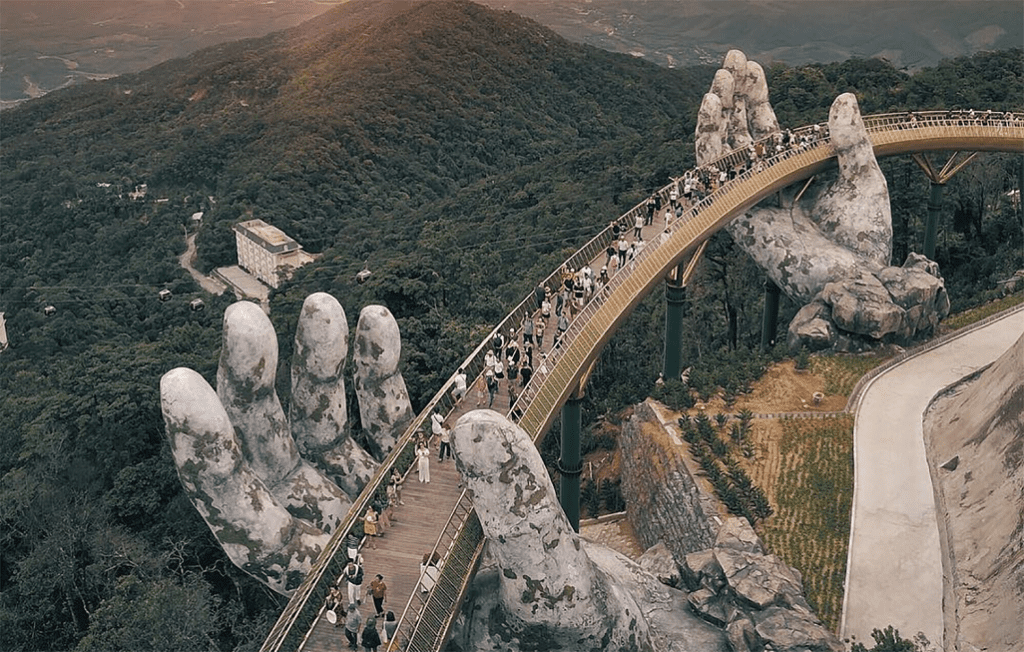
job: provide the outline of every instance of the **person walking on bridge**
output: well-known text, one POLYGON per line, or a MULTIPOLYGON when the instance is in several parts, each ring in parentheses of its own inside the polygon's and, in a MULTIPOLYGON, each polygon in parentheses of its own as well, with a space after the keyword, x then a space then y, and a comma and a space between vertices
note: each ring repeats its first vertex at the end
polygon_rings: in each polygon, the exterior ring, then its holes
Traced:
POLYGON ((362 621, 362 618, 355 603, 351 602, 348 606, 345 624, 345 634, 349 644, 349 649, 358 649, 357 640, 358 642, 359 627, 362 621))
POLYGON ((374 605, 376 616, 381 618, 384 614, 383 605, 386 600, 387 586, 384 581, 383 575, 377 574, 370 584, 369 591, 374 605))
POLYGON ((368 652, 376 652, 381 644, 380 635, 376 628, 376 618, 372 616, 367 618, 361 637, 361 646, 368 652))
POLYGON ((363 580, 363 570, 361 560, 355 561, 350 561, 342 577, 347 581, 347 594, 350 605, 357 605, 361 603, 360 593, 363 580))
POLYGON ((452 396, 453 400, 458 401, 465 397, 467 390, 467 377, 464 369, 460 367, 457 372, 454 378, 454 383, 452 391, 452 396))

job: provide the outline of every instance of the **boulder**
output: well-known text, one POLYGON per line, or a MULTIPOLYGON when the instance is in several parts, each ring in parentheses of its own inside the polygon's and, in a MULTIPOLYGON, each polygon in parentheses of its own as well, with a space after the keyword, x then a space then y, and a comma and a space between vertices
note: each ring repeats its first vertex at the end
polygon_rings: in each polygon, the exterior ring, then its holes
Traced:
POLYGON ((832 632, 811 615, 800 614, 781 607, 770 607, 766 610, 753 612, 752 617, 755 623, 755 630, 759 638, 777 652, 845 652, 845 647, 832 632))
POLYGON ((909 335, 905 310, 894 303, 884 285, 873 274, 863 272, 855 277, 827 284, 820 294, 820 299, 831 307, 832 320, 839 328, 854 334, 865 335, 876 340, 889 336, 895 336, 900 339, 905 338, 909 335))
POLYGON ((819 299, 805 305, 799 310, 790 323, 787 335, 787 346, 790 351, 797 351, 804 347, 811 351, 824 350, 833 347, 836 342, 838 334, 835 326, 831 320, 831 311, 828 305, 819 299))
POLYGON ((726 637, 733 652, 759 652, 763 650, 763 646, 752 621, 749 617, 743 616, 730 622, 726 627, 726 637))
POLYGON ((744 552, 750 552, 763 555, 765 551, 761 541, 746 518, 736 517, 728 517, 719 530, 715 543, 715 548, 744 552))
POLYGON ((720 548, 715 548, 715 557, 722 569, 729 589, 745 605, 761 611, 773 605, 783 605, 809 614, 810 609, 803 596, 803 589, 800 579, 791 569, 775 556, 720 548))
POLYGON ((674 557, 662 541, 644 552, 638 560, 638 562, 642 568, 653 575, 663 584, 676 588, 681 588, 682 582, 679 566, 676 562, 674 557))
POLYGON ((704 586, 717 593, 725 584, 725 577, 721 567, 716 560, 713 549, 686 554, 681 570, 683 581, 688 589, 692 591, 704 586))
POLYGON ((702 588, 689 594, 688 599, 690 606, 697 615, 708 622, 718 627, 725 627, 728 621, 727 602, 725 598, 706 588, 702 588))

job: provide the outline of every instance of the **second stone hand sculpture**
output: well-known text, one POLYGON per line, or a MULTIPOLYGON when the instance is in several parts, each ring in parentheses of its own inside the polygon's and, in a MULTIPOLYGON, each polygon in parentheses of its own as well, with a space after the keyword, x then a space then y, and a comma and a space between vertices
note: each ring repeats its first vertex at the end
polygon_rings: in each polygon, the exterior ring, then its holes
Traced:
MULTIPOLYGON (((268 317, 253 302, 238 302, 225 310, 222 347, 216 393, 198 373, 186 368, 171 369, 161 380, 161 407, 180 480, 190 498, 231 559, 238 566, 277 591, 286 594, 296 588, 349 510, 353 499, 375 472, 379 462, 352 439, 348 426, 343 372, 348 350, 348 327, 343 309, 332 296, 318 292, 306 298, 300 314, 291 369, 292 399, 287 419, 274 387, 278 358, 276 335, 268 317)), ((355 359, 357 391, 361 409, 379 459, 387 454, 413 416, 406 388, 397 367, 400 351, 397 322, 386 308, 370 305, 360 315, 355 359), (379 414, 389 415, 381 424, 379 414)))

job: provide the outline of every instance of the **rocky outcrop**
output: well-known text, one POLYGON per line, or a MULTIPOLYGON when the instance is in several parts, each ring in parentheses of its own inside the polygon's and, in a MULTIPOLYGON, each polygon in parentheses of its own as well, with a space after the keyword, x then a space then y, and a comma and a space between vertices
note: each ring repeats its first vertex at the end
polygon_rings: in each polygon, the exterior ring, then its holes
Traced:
POLYGON ((737 652, 752 652, 770 648, 777 651, 843 652, 844 646, 814 615, 804 597, 801 577, 797 571, 789 567, 774 555, 766 554, 760 541, 745 519, 731 518, 722 526, 713 548, 687 555, 684 560, 682 571, 683 580, 690 591, 689 604, 694 611, 707 621, 725 629, 731 649, 737 652))
POLYGON ((664 443, 664 437, 652 436, 645 432, 645 428, 663 429, 649 405, 643 402, 637 406, 632 417, 625 424, 618 440, 622 461, 622 489, 630 522, 642 546, 647 549, 663 541, 675 559, 680 559, 688 553, 710 547, 715 537, 715 529, 704 505, 700 490, 690 474, 677 448, 664 443))
POLYGON ((966 651, 1024 649, 1024 628, 1020 625, 1024 608, 1024 398, 1024 335, 991 366, 952 386, 936 398, 926 412, 924 426, 929 461, 940 514, 946 560, 945 639, 947 649, 966 651))
POLYGON ((363 428, 368 434, 368 444, 370 451, 378 460, 382 460, 397 442, 398 438, 414 417, 405 383, 398 366, 401 350, 401 340, 398 325, 390 311, 382 306, 367 306, 361 312, 357 325, 353 351, 353 360, 355 364, 354 382, 363 428))
POLYGON ((856 351, 870 348, 879 342, 906 343, 918 337, 933 334, 941 319, 948 315, 950 303, 941 277, 937 276, 937 265, 920 254, 911 254, 903 267, 885 267, 874 273, 860 272, 841 281, 829 283, 807 304, 799 311, 789 325, 786 345, 793 351, 805 346, 811 351, 829 348, 842 351, 856 351))

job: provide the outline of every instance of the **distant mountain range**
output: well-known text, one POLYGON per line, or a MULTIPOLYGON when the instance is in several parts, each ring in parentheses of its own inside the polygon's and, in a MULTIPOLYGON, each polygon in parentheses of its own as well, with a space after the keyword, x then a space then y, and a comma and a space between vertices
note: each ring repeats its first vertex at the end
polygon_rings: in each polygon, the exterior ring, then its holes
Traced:
MULTIPOLYGON (((883 57, 899 68, 914 70, 948 58, 981 51, 1019 47, 1024 43, 1024 3, 1014 0, 483 0, 483 4, 532 18, 569 39, 612 51, 630 53, 669 68, 719 62, 729 48, 739 48, 761 63, 778 61, 793 65, 844 60, 853 57, 883 57)), ((299 24, 338 3, 303 0, 151 0, 87 2, 76 0, 5 0, 0 8, 0 108, 72 83, 138 71, 210 45, 260 35, 299 24)))
POLYGON ((1024 44, 1024 4, 1018 0, 538 0, 482 0, 491 7, 507 9, 536 20, 570 39, 613 51, 630 53, 670 67, 719 62, 726 51, 736 47, 763 64, 777 61, 792 65, 835 62, 853 58, 885 58, 897 68, 914 70, 935 64, 942 59, 972 54, 979 51, 1015 48, 1024 44))

